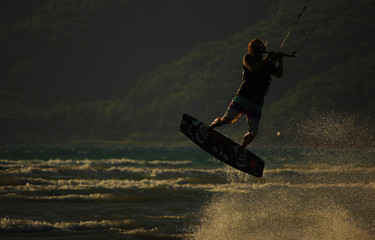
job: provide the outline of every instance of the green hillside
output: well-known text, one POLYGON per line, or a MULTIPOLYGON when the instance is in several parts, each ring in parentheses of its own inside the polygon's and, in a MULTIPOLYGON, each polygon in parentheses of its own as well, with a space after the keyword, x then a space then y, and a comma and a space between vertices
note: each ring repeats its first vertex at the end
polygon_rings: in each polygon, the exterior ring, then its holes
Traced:
POLYGON ((249 25, 245 20, 256 21, 267 12, 266 4, 257 2, 259 13, 244 17, 250 4, 241 0, 210 0, 206 1, 194 0, 103 0, 57 0, 51 1, 29 0, 5 0, 0 2, 0 96, 2 101, 17 102, 28 105, 50 105, 61 101, 69 103, 89 102, 117 97, 124 97, 141 75, 151 72, 157 66, 185 55, 197 44, 203 41, 210 41, 230 35, 249 25))
MULTIPOLYGON (((374 9, 375 4, 369 1, 360 1, 353 7, 350 1, 331 1, 329 12, 323 19, 320 25, 295 59, 285 59, 285 75, 281 80, 275 79, 269 94, 263 119, 260 139, 267 141, 279 139, 274 137, 276 132, 281 131, 283 135, 283 140, 294 139, 299 135, 305 137, 311 134, 316 138, 320 131, 317 126, 326 132, 320 135, 328 140, 321 139, 321 143, 340 142, 358 142, 360 138, 368 141, 374 136, 373 121, 375 91, 373 50, 370 45, 375 38, 370 30, 374 25, 374 19, 369 17, 374 9), (332 124, 337 125, 335 129, 340 128, 341 133, 334 136, 322 128, 330 128, 332 124), (331 122, 324 122, 320 119, 329 113, 331 117, 331 122), (310 129, 300 127, 308 120, 312 124, 310 129), (349 127, 345 119, 347 115, 353 122, 349 127), (356 128, 361 135, 356 134, 356 128)), ((269 23, 268 19, 240 33, 224 40, 199 45, 191 53, 167 66, 160 67, 153 73, 142 78, 131 92, 129 101, 139 109, 132 109, 138 113, 137 120, 142 119, 145 129, 151 132, 159 132, 160 136, 177 137, 175 131, 181 113, 188 112, 208 123, 223 113, 240 83, 241 77, 241 58, 246 50, 247 42, 252 38, 265 35, 265 31, 269 23), (149 118, 161 120, 155 123, 149 124, 149 118), (147 101, 139 100, 136 96, 146 97, 147 101)), ((303 4, 291 1, 282 8, 281 15, 271 35, 270 44, 276 48, 290 24, 299 13, 303 4)), ((306 11, 301 20, 303 27, 309 31, 322 16, 327 7, 326 1, 314 1, 311 12, 306 11)), ((291 52, 301 43, 301 35, 297 32, 286 45, 286 50, 291 52)), ((225 131, 232 135, 238 135, 236 127, 225 131)), ((242 133, 246 129, 242 127, 242 133)), ((314 138, 314 144, 318 144, 314 138)), ((303 139, 298 137, 299 142, 303 139)))
MULTIPOLYGON (((91 101, 72 103, 61 101, 49 106, 36 105, 26 108, 20 103, 2 104, 0 118, 2 129, 5 133, 1 138, 1 142, 68 142, 74 140, 130 141, 173 143, 186 140, 178 131, 181 113, 189 113, 208 123, 225 112, 228 104, 241 82, 242 55, 246 52, 247 44, 252 38, 265 36, 274 16, 266 15, 263 19, 232 36, 197 44, 187 55, 157 66, 153 71, 141 75, 124 96, 117 95, 109 100, 91 101)), ((261 143, 291 142, 315 145, 333 145, 342 144, 369 145, 374 143, 375 83, 373 79, 375 68, 374 51, 370 45, 375 37, 372 30, 375 24, 372 14, 375 9, 375 3, 371 1, 361 0, 354 4, 348 0, 325 1, 316 0, 311 2, 299 22, 306 32, 311 31, 315 24, 322 18, 321 24, 311 36, 296 57, 285 59, 285 72, 282 79, 274 79, 267 97, 259 136, 255 142, 261 143), (329 10, 326 16, 322 17, 328 6, 329 10), (276 137, 276 132, 281 132, 280 136, 276 137)), ((303 7, 304 2, 294 0, 284 1, 280 15, 270 32, 268 49, 277 50, 285 35, 303 7)), ((303 39, 301 31, 297 27, 288 40, 283 51, 290 53, 298 48, 303 39)), ((234 126, 223 127, 222 131, 237 140, 243 135, 247 127, 242 122, 234 126)), ((272 15, 276 13, 278 7, 272 7, 272 15)))

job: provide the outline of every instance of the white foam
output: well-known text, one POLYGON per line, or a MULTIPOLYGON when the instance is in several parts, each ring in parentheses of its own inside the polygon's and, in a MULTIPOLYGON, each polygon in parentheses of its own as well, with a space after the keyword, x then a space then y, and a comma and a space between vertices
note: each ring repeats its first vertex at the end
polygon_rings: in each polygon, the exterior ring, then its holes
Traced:
POLYGON ((139 160, 121 159, 85 160, 67 160, 56 159, 47 161, 39 160, 1 160, 0 165, 1 168, 0 172, 16 174, 45 173, 70 172, 92 172, 94 173, 100 171, 125 171, 127 172, 132 171, 135 173, 141 173, 146 169, 149 173, 151 168, 164 167, 187 167, 193 163, 190 161, 163 161, 159 160, 151 161, 139 160))
POLYGON ((98 229, 106 229, 110 230, 115 229, 126 229, 126 227, 131 226, 135 222, 132 220, 118 220, 112 221, 108 220, 96 221, 91 221, 69 222, 60 222, 52 223, 44 221, 38 221, 26 219, 11 219, 6 217, 0 219, 0 232, 10 232, 14 233, 33 232, 42 232, 52 230, 75 230, 98 229))
MULTIPOLYGON (((51 191, 62 190, 74 190, 103 189, 140 189, 163 188, 190 188, 195 185, 189 183, 189 178, 176 178, 174 179, 163 179, 159 180, 153 179, 131 180, 127 179, 105 179, 101 180, 93 179, 61 179, 55 180, 39 179, 45 184, 38 184, 26 183, 25 185, 7 186, 0 186, 0 193, 19 192, 28 192, 43 191, 47 190, 51 191)), ((199 184, 194 186, 199 188, 200 187, 205 185, 199 185, 199 184)))
POLYGON ((325 164, 315 164, 317 165, 312 164, 310 165, 305 165, 304 168, 299 167, 301 166, 295 165, 286 165, 282 168, 274 169, 266 169, 265 168, 264 173, 280 173, 291 172, 305 174, 312 174, 319 173, 323 174, 330 173, 343 173, 341 174, 349 173, 353 173, 360 172, 364 174, 371 174, 375 173, 375 167, 357 167, 353 165, 348 165, 332 166, 325 164))
POLYGON ((251 192, 256 190, 285 188, 286 189, 349 189, 362 189, 375 190, 375 182, 368 182, 346 183, 341 182, 335 183, 301 183, 279 182, 257 182, 249 183, 245 182, 209 183, 204 184, 200 183, 190 183, 190 178, 163 179, 158 180, 154 179, 131 180, 125 179, 105 179, 101 180, 89 179, 62 179, 56 180, 38 179, 44 184, 34 184, 28 183, 24 185, 10 186, 0 186, 1 198, 6 198, 49 200, 99 200, 116 198, 116 196, 108 193, 100 193, 101 191, 106 190, 147 189, 154 189, 158 188, 167 189, 188 189, 203 190, 213 192, 251 192), (70 193, 63 195, 56 194, 52 195, 48 194, 40 194, 47 191, 60 191, 63 190, 73 191, 80 190, 93 190, 99 192, 94 194, 78 194, 70 193), (36 194, 26 194, 31 192, 39 192, 36 194))
POLYGON ((198 189, 216 192, 245 192, 262 189, 277 188, 294 188, 307 189, 330 188, 356 188, 375 189, 375 184, 372 177, 368 176, 366 181, 351 179, 347 182, 345 175, 355 173, 359 176, 366 174, 374 175, 375 167, 358 167, 353 165, 331 166, 326 164, 294 165, 287 165, 283 168, 277 169, 265 169, 263 178, 258 180, 230 167, 200 169, 185 167, 192 162, 188 161, 150 161, 152 162, 124 159, 96 160, 64 160, 56 159, 47 161, 37 160, 25 161, 3 160, 1 165, 8 169, 2 171, 8 176, 23 176, 27 173, 43 173, 34 177, 20 177, 20 181, 14 180, 12 184, 0 186, 1 198, 31 198, 29 192, 41 192, 36 194, 38 199, 103 199, 111 196, 105 195, 75 195, 71 192, 62 196, 44 196, 43 191, 78 190, 91 190, 98 191, 118 189, 151 189, 155 188, 176 189, 198 189), (229 178, 241 178, 248 177, 246 181, 223 183, 221 176, 229 178), (56 176, 56 172, 63 177, 59 179, 44 178, 44 176, 56 176), (324 175, 335 174, 335 182, 330 182, 331 178, 324 175), (211 179, 206 183, 204 179, 200 181, 203 176, 211 179), (309 176, 319 174, 319 178, 313 178, 309 176), (84 175, 85 179, 75 177, 84 175))
MULTIPOLYGON (((252 184, 236 183, 221 185, 221 191, 215 194, 205 205, 199 217, 199 221, 195 221, 188 239, 193 240, 207 240, 214 239, 218 240, 235 239, 268 239, 272 240, 285 239, 343 239, 347 240, 356 239, 373 239, 370 232, 363 227, 363 223, 349 210, 356 209, 349 206, 341 206, 342 202, 337 200, 337 196, 330 196, 331 192, 340 193, 341 188, 336 191, 309 191, 308 188, 316 188, 325 187, 330 188, 355 187, 371 187, 373 191, 361 190, 365 195, 374 193, 374 182, 362 185, 358 184, 301 184, 279 183, 256 183, 252 184), (259 189, 266 188, 260 191, 249 191, 249 189, 259 189)), ((346 200, 350 199, 358 202, 357 191, 344 191, 339 200, 346 200)), ((373 210, 373 204, 368 202, 367 205, 371 205, 373 210)))

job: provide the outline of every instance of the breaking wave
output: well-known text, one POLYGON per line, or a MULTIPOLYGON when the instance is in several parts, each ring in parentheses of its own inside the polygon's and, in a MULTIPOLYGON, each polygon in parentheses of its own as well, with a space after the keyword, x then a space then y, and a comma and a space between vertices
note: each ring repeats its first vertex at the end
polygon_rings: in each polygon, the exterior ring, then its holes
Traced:
POLYGON ((35 221, 27 219, 18 219, 2 218, 0 221, 0 232, 7 233, 7 232, 18 233, 43 232, 53 230, 60 230, 67 231, 76 230, 105 229, 109 230, 114 229, 128 229, 138 225, 134 220, 119 220, 111 221, 107 220, 97 221, 90 221, 68 222, 57 222, 53 223, 44 221, 35 221))
POLYGON ((94 159, 38 159, 16 160, 8 159, 0 160, 0 200, 5 213, 0 220, 0 232, 6 234, 36 232, 44 233, 55 232, 63 234, 94 232, 100 231, 102 235, 115 234, 114 239, 145 239, 149 238, 168 239, 197 239, 201 240, 244 239, 373 239, 375 220, 373 216, 375 193, 375 167, 373 159, 374 149, 351 149, 345 150, 302 148, 277 148, 256 149, 256 153, 265 159, 266 167, 262 178, 252 177, 209 158, 180 156, 175 160, 168 158, 141 160, 124 158, 94 159), (41 206, 49 211, 40 212, 41 206))

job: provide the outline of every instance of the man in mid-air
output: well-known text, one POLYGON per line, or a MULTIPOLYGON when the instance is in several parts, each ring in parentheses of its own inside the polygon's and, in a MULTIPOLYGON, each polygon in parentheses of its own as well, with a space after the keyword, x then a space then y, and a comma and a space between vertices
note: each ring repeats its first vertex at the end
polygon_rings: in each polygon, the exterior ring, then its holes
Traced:
POLYGON ((247 145, 253 141, 258 132, 264 98, 268 91, 269 86, 271 82, 271 75, 281 78, 283 74, 283 58, 284 54, 280 52, 276 53, 272 51, 267 53, 267 54, 263 59, 263 55, 265 52, 265 47, 262 41, 258 38, 251 41, 248 45, 248 52, 243 57, 243 72, 242 83, 235 96, 232 100, 224 116, 216 118, 209 127, 211 129, 222 126, 225 124, 236 122, 242 115, 246 115, 248 124, 248 131, 245 135, 242 143, 239 148, 239 152, 243 153, 247 145))

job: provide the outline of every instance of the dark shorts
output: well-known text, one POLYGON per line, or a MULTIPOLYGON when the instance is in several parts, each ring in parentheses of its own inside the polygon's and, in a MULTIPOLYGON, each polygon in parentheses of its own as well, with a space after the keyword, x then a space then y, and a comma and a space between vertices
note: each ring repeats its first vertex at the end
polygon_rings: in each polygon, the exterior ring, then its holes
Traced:
POLYGON ((231 123, 233 123, 237 121, 242 115, 246 115, 248 124, 248 129, 250 133, 254 136, 257 135, 259 127, 261 115, 262 108, 263 104, 262 103, 262 99, 258 99, 250 100, 241 96, 237 95, 232 100, 224 116, 224 118, 225 118, 229 119, 231 123))

